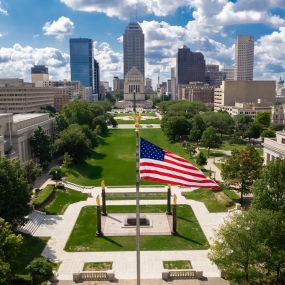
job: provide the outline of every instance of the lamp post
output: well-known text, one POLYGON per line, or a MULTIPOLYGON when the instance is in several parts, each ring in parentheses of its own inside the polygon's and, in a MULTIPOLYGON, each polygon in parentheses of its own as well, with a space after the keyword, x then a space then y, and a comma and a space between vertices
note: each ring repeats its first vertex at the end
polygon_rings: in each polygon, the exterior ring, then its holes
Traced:
POLYGON ((133 95, 133 109, 135 115, 136 113, 136 93, 134 90, 133 95))
POLYGON ((101 213, 100 198, 98 194, 96 198, 97 210, 97 227, 96 236, 103 236, 102 230, 101 227, 101 213))
POLYGON ((172 209, 172 213, 173 221, 172 230, 171 234, 174 235, 178 234, 177 233, 177 223, 176 210, 177 198, 176 194, 174 194, 173 201, 172 209))
POLYGON ((107 216, 106 205, 106 200, 105 185, 104 181, 103 179, 101 183, 102 191, 101 195, 102 197, 102 214, 103 216, 107 216))
POLYGON ((171 212, 171 186, 172 185, 168 184, 167 195, 167 210, 166 214, 169 215, 173 214, 171 212))

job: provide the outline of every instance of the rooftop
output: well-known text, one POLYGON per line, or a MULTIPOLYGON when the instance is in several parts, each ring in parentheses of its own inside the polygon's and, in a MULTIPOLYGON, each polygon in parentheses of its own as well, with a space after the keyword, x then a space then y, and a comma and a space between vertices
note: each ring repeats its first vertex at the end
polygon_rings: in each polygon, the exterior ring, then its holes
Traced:
POLYGON ((35 118, 42 116, 44 116, 48 113, 29 113, 25 114, 17 114, 13 116, 13 122, 16 123, 27 120, 35 118))

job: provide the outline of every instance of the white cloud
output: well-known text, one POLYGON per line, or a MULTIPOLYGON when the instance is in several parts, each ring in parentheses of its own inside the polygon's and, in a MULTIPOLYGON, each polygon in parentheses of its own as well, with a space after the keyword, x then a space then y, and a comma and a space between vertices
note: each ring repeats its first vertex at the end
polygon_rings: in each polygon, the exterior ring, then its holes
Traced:
POLYGON ((0 1, 0 15, 3 15, 8 16, 9 14, 7 10, 7 9, 4 8, 2 1, 0 1))
POLYGON ((40 48, 34 48, 30 46, 23 46, 19 44, 15 44, 9 48, 0 48, 0 78, 16 77, 25 79, 25 81, 31 81, 30 68, 35 64, 45 64, 49 68, 49 72, 51 79, 70 79, 69 56, 68 54, 62 52, 58 49, 50 47, 40 48))
POLYGON ((60 39, 64 38, 64 36, 72 34, 72 32, 74 28, 74 24, 69 18, 62 16, 58 19, 58 20, 50 22, 46 22, 43 27, 44 34, 47 35, 55 36, 56 38, 60 39))
POLYGON ((0 33, 0 38, 4 36, 2 35, 4 34, 0 33))

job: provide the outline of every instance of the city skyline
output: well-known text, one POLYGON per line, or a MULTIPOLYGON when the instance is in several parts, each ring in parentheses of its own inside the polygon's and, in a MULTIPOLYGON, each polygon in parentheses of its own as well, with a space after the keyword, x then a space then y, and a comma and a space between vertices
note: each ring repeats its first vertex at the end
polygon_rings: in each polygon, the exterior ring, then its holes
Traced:
POLYGON ((285 75, 285 11, 285 3, 281 0, 230 1, 226 0, 220 1, 179 1, 173 2, 151 1, 145 2, 138 0, 136 5, 130 6, 127 1, 113 1, 111 7, 109 3, 101 4, 97 1, 84 0, 79 3, 69 0, 52 0, 47 3, 29 0, 24 3, 14 0, 0 2, 0 77, 18 77, 30 81, 30 69, 33 64, 45 64, 49 69, 51 79, 70 79, 69 52, 69 38, 86 37, 95 40, 94 57, 99 62, 101 70, 100 76, 103 81, 112 81, 113 76, 123 77, 123 54, 122 35, 131 15, 137 14, 138 21, 142 28, 145 35, 145 77, 151 77, 154 87, 157 80, 157 72, 160 71, 161 82, 170 78, 170 68, 175 65, 177 49, 185 44, 193 51, 199 51, 203 53, 207 64, 233 65, 234 61, 234 46, 237 35, 246 34, 254 36, 255 40, 255 54, 254 79, 278 79, 280 75, 285 75))

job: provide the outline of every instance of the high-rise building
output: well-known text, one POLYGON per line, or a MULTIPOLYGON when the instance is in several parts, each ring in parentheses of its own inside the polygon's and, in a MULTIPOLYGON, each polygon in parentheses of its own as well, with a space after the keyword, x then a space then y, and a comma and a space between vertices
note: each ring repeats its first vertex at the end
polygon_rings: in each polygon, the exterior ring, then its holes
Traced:
POLYGON ((177 60, 176 64, 177 72, 177 83, 180 84, 187 84, 190 82, 204 82, 205 80, 205 62, 203 54, 200 52, 193 52, 185 45, 183 45, 183 47, 178 49, 177 60))
POLYGON ((123 43, 124 65, 124 78, 128 72, 134 67, 142 74, 144 79, 145 74, 144 51, 144 35, 142 29, 138 23, 136 22, 133 22, 129 23, 125 30, 123 37, 123 43))
POLYGON ((172 100, 176 100, 177 98, 177 88, 176 73, 175 67, 172 67, 171 70, 171 98, 172 100))
POLYGON ((145 83, 145 92, 149 93, 147 92, 153 92, 152 83, 152 79, 150 78, 146 78, 145 83))
POLYGON ((229 67, 224 67, 222 70, 222 71, 224 74, 224 80, 234 80, 235 72, 235 68, 231 66, 229 67))
POLYGON ((47 81, 49 80, 49 76, 48 69, 45 65, 34 65, 31 69, 31 70, 32 83, 35 83, 39 81, 47 81))
POLYGON ((221 85, 221 84, 224 79, 224 72, 220 71, 219 69, 219 65, 211 64, 207 64, 206 67, 206 81, 209 85, 217 87, 221 85))
POLYGON ((72 81, 80 81, 81 84, 86 87, 92 87, 94 92, 94 69, 93 46, 93 42, 91 39, 83 38, 71 38, 70 41, 70 56, 71 78, 72 81))
POLYGON ((253 76, 254 54, 254 38, 253 36, 245 35, 241 35, 237 37, 235 45, 235 74, 234 79, 237 80, 253 80, 253 76))
POLYGON ((99 64, 96 60, 95 58, 94 60, 94 74, 93 78, 94 82, 94 88, 93 92, 94 94, 98 94, 99 98, 100 101, 101 98, 99 92, 100 94, 100 75, 99 64))

